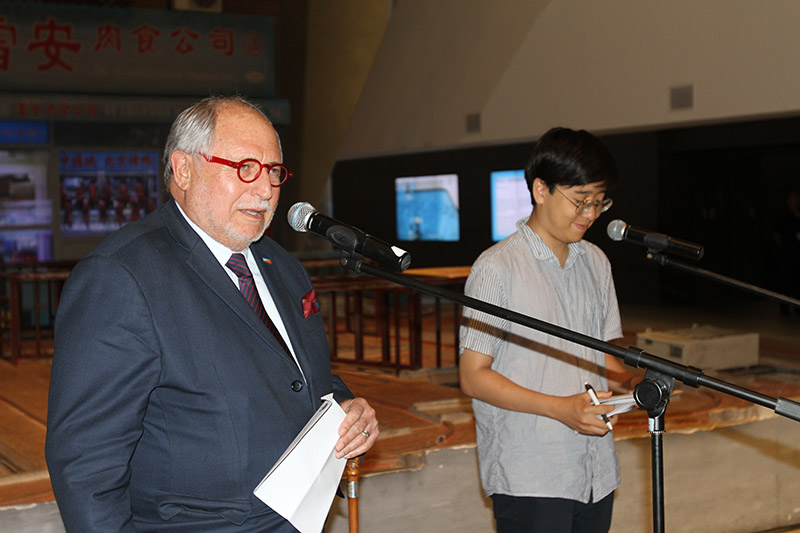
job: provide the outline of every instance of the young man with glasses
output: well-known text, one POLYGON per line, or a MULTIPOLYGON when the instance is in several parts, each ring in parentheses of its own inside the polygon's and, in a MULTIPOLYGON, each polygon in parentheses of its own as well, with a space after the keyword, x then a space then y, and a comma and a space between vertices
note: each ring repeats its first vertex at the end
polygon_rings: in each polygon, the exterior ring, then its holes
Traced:
MULTIPOLYGON (((619 463, 609 427, 617 420, 612 417, 608 423, 601 418, 614 407, 593 404, 585 385, 592 385, 601 399, 610 396, 609 381, 633 378, 614 357, 466 307, 461 328, 460 380, 462 390, 473 398, 481 479, 484 490, 492 498, 498 533, 530 533, 605 532, 610 528, 614 491, 619 484, 619 463)), ((613 204, 606 191, 618 181, 617 160, 601 140, 587 132, 554 127, 537 142, 524 174, 535 206, 530 216, 517 222, 518 231, 485 251, 473 265, 465 290, 467 295, 607 342, 622 336, 621 323, 609 261, 598 247, 582 239, 586 230, 613 204)))

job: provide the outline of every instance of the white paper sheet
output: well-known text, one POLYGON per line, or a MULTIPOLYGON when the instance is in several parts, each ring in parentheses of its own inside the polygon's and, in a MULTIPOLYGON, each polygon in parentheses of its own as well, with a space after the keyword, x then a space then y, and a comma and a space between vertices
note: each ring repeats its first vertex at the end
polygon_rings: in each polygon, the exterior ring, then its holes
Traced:
POLYGON ((346 463, 346 458, 336 459, 334 447, 338 439, 338 429, 346 414, 329 394, 322 398, 323 404, 255 489, 254 494, 262 501, 285 518, 302 533, 320 533, 322 529, 346 463))
POLYGON ((600 404, 605 405, 614 405, 615 409, 611 412, 606 414, 608 417, 630 411, 631 410, 638 407, 632 394, 627 395, 618 395, 612 396, 606 399, 600 400, 600 404))

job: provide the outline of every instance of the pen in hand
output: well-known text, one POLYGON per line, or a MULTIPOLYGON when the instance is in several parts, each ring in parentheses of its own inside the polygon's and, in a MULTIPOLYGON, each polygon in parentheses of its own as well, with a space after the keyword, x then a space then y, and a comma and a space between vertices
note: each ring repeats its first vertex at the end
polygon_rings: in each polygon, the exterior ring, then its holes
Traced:
MULTIPOLYGON (((597 395, 592 385, 587 382, 585 385, 586 390, 591 399, 592 403, 595 405, 599 405, 601 404, 597 395)), ((609 419, 606 414, 600 415, 605 423, 609 430, 613 430, 613 427, 609 419)))

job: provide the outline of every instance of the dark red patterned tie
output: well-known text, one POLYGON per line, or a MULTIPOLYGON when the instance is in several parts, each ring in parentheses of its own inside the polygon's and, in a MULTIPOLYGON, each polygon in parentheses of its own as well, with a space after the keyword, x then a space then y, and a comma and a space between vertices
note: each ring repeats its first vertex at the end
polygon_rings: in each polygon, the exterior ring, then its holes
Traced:
POLYGON ((240 253, 234 253, 225 265, 234 272, 238 278, 239 289, 246 300, 272 333, 286 352, 291 355, 290 350, 279 332, 269 317, 258 294, 251 271, 248 267, 244 255, 240 253))

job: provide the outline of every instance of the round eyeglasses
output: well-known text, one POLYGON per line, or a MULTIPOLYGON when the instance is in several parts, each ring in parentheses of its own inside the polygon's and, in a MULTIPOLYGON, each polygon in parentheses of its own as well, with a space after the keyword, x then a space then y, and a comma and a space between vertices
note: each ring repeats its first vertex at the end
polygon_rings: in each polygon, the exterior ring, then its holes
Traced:
POLYGON ((578 215, 582 215, 586 213, 591 209, 595 210, 596 214, 601 214, 607 211, 612 206, 613 202, 612 198, 607 197, 600 201, 592 201, 588 199, 581 201, 573 200, 559 189, 556 186, 555 189, 559 192, 571 203, 576 206, 576 212, 578 215))
POLYGON ((279 187, 287 181, 294 173, 282 164, 263 164, 259 161, 255 159, 246 159, 236 162, 214 156, 210 156, 202 153, 200 155, 209 162, 225 165, 236 169, 238 178, 245 183, 250 183, 256 180, 260 177, 262 170, 266 169, 269 180, 272 187, 279 187))

